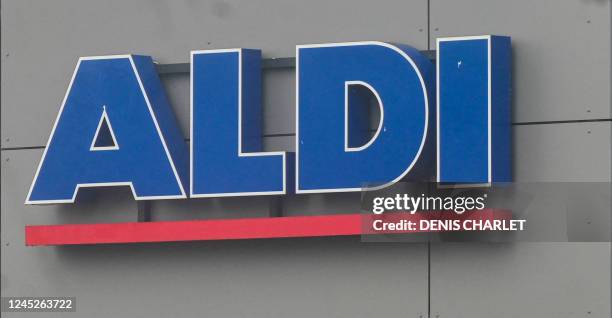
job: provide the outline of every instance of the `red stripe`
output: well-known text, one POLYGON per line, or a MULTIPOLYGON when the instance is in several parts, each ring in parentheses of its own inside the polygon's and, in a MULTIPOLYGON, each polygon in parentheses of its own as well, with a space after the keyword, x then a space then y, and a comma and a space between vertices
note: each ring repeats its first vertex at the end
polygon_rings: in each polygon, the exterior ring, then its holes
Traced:
MULTIPOLYGON (((163 242, 274 238, 309 237, 360 235, 364 233, 373 234, 370 228, 372 220, 387 217, 370 214, 338 214, 334 215, 300 216, 285 217, 178 221, 142 222, 95 224, 35 225, 27 225, 25 229, 26 246, 124 243, 163 242)), ((483 220, 504 219, 509 219, 511 214, 509 211, 487 209, 474 213, 467 213, 461 216, 455 216, 451 213, 448 217, 436 217, 440 219, 479 219, 483 220)), ((401 218, 416 221, 426 218, 421 214, 412 215, 405 213, 401 218)))
POLYGON ((360 214, 350 214, 348 215, 333 215, 234 219, 178 221, 95 224, 43 225, 26 226, 26 246, 52 245, 123 243, 158 242, 243 239, 332 236, 359 235, 361 231, 360 214))

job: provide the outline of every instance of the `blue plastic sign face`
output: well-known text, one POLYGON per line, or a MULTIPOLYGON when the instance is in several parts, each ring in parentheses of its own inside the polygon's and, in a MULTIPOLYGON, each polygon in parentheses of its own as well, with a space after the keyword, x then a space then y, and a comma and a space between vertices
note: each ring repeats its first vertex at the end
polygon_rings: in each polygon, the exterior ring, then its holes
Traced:
POLYGON ((138 56, 110 56, 97 58, 84 58, 80 59, 42 159, 26 203, 73 203, 80 187, 89 187, 129 185, 136 200, 147 199, 186 198, 188 175, 188 154, 185 140, 181 134, 150 57, 138 56), (100 129, 105 122, 111 132, 114 145, 96 147, 100 129))
POLYGON ((437 105, 437 129, 438 133, 437 152, 437 182, 462 183, 486 183, 511 181, 510 81, 511 62, 510 38, 497 36, 478 36, 459 38, 438 38, 437 43, 437 105))
POLYGON ((191 170, 192 176, 191 197, 207 197, 276 194, 285 194, 287 185, 287 160, 285 152, 262 153, 261 83, 260 50, 236 49, 234 50, 213 50, 192 52, 191 59, 192 106, 191 113, 191 170))
POLYGON ((433 91, 434 65, 419 52, 407 46, 398 46, 377 42, 299 46, 296 53, 297 111, 296 147, 297 159, 297 169, 296 188, 298 193, 352 191, 359 191, 368 184, 380 187, 395 183, 410 171, 419 157, 426 140, 429 114, 433 91), (356 85, 364 87, 375 95, 380 109, 380 121, 372 140, 360 147, 352 147, 347 140, 354 138, 351 134, 363 134, 364 129, 350 129, 351 104, 356 105, 367 103, 358 96, 349 96, 350 88, 356 85))
POLYGON ((207 197, 357 191, 382 188, 401 180, 429 179, 435 174, 439 183, 480 184, 511 181, 510 158, 510 38, 495 36, 438 39, 437 68, 420 52, 408 46, 376 42, 359 42, 297 46, 296 51, 296 153, 264 152, 262 145, 261 54, 259 50, 241 49, 193 51, 191 55, 191 115, 189 147, 178 126, 150 57, 130 55, 80 58, 26 200, 26 204, 73 203, 81 187, 130 186, 136 200, 207 197), (375 129, 371 129, 369 110, 375 104, 380 114, 375 129))

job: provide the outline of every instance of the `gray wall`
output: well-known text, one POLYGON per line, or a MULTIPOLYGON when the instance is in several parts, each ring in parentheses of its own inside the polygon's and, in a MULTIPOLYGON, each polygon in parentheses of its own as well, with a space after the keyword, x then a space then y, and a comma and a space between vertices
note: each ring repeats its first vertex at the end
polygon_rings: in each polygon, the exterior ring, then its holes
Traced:
MULTIPOLYGON (((90 317, 128 316, 287 317, 460 317, 610 317, 610 246, 608 233, 607 242, 486 244, 482 243, 417 243, 405 244, 361 243, 358 238, 336 238, 33 248, 24 246, 24 225, 135 221, 138 209, 128 189, 88 190, 78 195, 87 199, 72 205, 27 206, 23 203, 78 56, 135 53, 151 55, 160 63, 187 62, 190 49, 245 47, 262 48, 265 57, 293 57, 296 44, 373 40, 405 43, 422 50, 434 49, 437 36, 496 34, 512 36, 514 57, 513 110, 515 181, 520 182, 601 182, 608 190, 611 172, 610 35, 610 0, 544 0, 282 1, 199 1, 1 0, 2 30, 1 162, 2 170, 1 236, 2 252, 1 296, 77 296, 78 314, 90 317)), ((264 125, 266 150, 293 150, 294 116, 294 72, 290 70, 269 70, 264 73, 264 125)), ((263 216, 268 213, 268 198, 226 198, 155 202, 152 206, 153 220, 263 216)), ((296 195, 283 200, 286 214, 354 213, 360 209, 359 194, 296 195)), ((185 136, 188 131, 189 86, 187 73, 162 76, 185 136)), ((609 205, 589 205, 585 200, 572 211, 579 217, 583 207, 589 206, 589 219, 575 217, 571 223, 587 234, 610 222, 609 205)), ((597 202, 610 202, 609 192, 603 191, 597 202)))

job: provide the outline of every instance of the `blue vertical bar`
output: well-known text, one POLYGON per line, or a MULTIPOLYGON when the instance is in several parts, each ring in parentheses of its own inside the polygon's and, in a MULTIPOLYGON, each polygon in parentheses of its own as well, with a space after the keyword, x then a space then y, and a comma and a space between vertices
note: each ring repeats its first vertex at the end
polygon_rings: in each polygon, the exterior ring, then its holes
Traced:
POLYGON ((510 106, 510 38, 497 36, 477 36, 437 39, 438 93, 437 99, 438 128, 438 182, 476 184, 511 181, 510 157, 511 153, 510 106))

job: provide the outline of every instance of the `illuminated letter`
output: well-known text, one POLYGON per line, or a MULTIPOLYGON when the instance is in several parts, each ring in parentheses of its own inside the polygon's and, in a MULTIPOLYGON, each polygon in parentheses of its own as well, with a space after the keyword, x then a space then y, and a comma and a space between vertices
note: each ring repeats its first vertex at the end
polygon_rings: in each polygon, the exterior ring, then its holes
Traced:
POLYGON ((261 119, 261 54, 259 50, 239 49, 195 51, 191 53, 191 83, 192 89, 191 130, 191 170, 192 176, 191 197, 209 197, 232 196, 286 194, 287 166, 287 162, 293 156, 286 156, 286 152, 262 152, 261 119))
POLYGON ((511 182, 511 155, 510 98, 511 50, 509 37, 487 36, 440 38, 437 42, 438 84, 437 157, 437 182, 488 184, 494 182, 511 182))
POLYGON ((73 203, 80 187, 130 186, 136 200, 185 198, 188 173, 188 154, 185 141, 178 127, 150 57, 126 55, 101 57, 81 58, 78 63, 28 195, 26 204, 59 203, 73 203))
POLYGON ((296 191, 302 193, 357 191, 384 187, 395 183, 414 170, 426 142, 429 122, 431 97, 433 93, 434 68, 430 61, 418 51, 410 47, 377 42, 345 43, 298 46, 296 54, 297 104, 296 116, 297 120, 296 145, 297 166, 296 191), (350 126, 364 121, 355 113, 364 108, 364 94, 358 94, 356 88, 368 90, 374 95, 380 109, 380 121, 371 138, 369 133, 364 139, 364 129, 351 129, 350 126))

